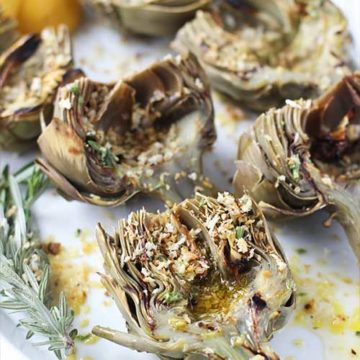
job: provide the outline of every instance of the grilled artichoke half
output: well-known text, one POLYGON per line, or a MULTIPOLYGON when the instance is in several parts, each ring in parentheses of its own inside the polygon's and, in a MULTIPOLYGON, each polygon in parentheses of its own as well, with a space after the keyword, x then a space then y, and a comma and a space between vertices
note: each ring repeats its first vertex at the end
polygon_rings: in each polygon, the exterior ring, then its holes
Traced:
POLYGON ((355 73, 340 81, 321 97, 316 100, 287 101, 287 105, 280 109, 272 109, 258 118, 252 128, 241 136, 238 151, 237 172, 234 179, 234 184, 239 195, 247 188, 267 214, 277 217, 289 216, 294 217, 304 216, 326 207, 331 213, 344 226, 355 254, 360 260, 360 105, 360 73, 355 73))
POLYGON ((127 323, 128 333, 121 332, 97 326, 92 333, 124 346, 140 351, 154 353, 164 359, 278 359, 267 343, 273 332, 283 326, 293 309, 295 300, 295 287, 286 261, 277 241, 270 232, 264 217, 254 201, 246 193, 239 200, 227 193, 219 193, 217 199, 198 194, 192 199, 186 200, 163 213, 151 214, 144 210, 130 214, 128 219, 120 222, 118 230, 113 237, 107 234, 99 224, 97 231, 97 237, 104 259, 106 275, 102 275, 102 281, 115 300, 127 323))
POLYGON ((219 90, 252 109, 262 111, 274 106, 282 106, 285 99, 310 98, 318 95, 349 72, 345 62, 345 46, 347 42, 346 21, 341 12, 329 0, 308 2, 301 0, 273 0, 265 1, 253 0, 237 1, 216 1, 211 12, 199 11, 195 19, 180 29, 172 46, 179 52, 190 50, 197 55, 205 69, 215 89, 219 90))
POLYGON ((145 70, 115 84, 108 85, 95 82, 87 78, 82 78, 60 89, 55 104, 54 118, 41 134, 38 142, 45 159, 38 161, 41 167, 63 192, 71 198, 99 205, 110 206, 119 205, 138 192, 153 193, 169 203, 177 202, 184 198, 180 190, 180 185, 190 185, 192 194, 194 186, 209 186, 201 174, 201 153, 215 141, 215 132, 213 120, 213 106, 206 77, 195 57, 189 54, 186 58, 176 58, 168 57, 145 70))
POLYGON ((43 30, 41 34, 32 34, 23 36, 4 52, 0 55, 0 147, 11 147, 14 143, 34 140, 40 132, 40 113, 48 114, 58 86, 64 79, 66 73, 72 63, 71 45, 69 34, 66 28, 61 26, 56 29, 51 28, 43 30))
POLYGON ((114 22, 135 33, 153 36, 165 36, 176 32, 184 23, 192 18, 197 10, 204 8, 210 3, 210 0, 87 0, 94 5, 106 16, 114 22))

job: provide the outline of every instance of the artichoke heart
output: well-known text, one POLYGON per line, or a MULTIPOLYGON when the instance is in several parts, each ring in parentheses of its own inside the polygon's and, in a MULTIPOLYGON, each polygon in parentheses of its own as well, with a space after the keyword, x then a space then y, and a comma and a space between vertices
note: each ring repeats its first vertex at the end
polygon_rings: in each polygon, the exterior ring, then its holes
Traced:
POLYGON ((114 23, 119 25, 135 33, 152 36, 166 36, 176 32, 184 23, 192 18, 197 10, 205 8, 210 2, 210 0, 87 0, 97 8, 114 23))
POLYGON ((249 130, 240 137, 238 153, 237 170, 234 179, 234 185, 240 195, 245 190, 250 191, 266 213, 275 217, 295 217, 304 216, 326 207, 335 218, 344 226, 355 255, 360 259, 360 92, 360 72, 347 76, 333 86, 322 96, 315 100, 287 100, 287 105, 279 109, 272 109, 260 116, 249 130))
POLYGON ((163 213, 151 214, 143 210, 130 214, 127 220, 122 220, 114 236, 108 235, 99 224, 97 231, 97 238, 103 255, 106 274, 102 275, 102 281, 115 300, 127 323, 128 334, 99 326, 93 329, 94 334, 135 350, 153 353, 164 359, 227 359, 231 360, 266 359, 279 359, 267 342, 273 333, 285 324, 295 305, 295 288, 288 265, 276 240, 270 232, 265 219, 255 202, 245 193, 239 200, 228 193, 219 193, 217 199, 198 194, 194 198, 186 200, 163 213))
POLYGON ((98 205, 110 206, 119 205, 138 192, 150 193, 158 196, 168 203, 178 202, 185 196, 182 192, 190 188, 192 195, 196 186, 210 189, 211 185, 207 183, 201 172, 203 151, 211 146, 215 139, 215 132, 213 118, 213 106, 206 77, 195 57, 190 54, 185 58, 168 57, 145 70, 114 84, 101 84, 84 77, 60 89, 56 100, 53 120, 44 130, 38 140, 44 158, 37 162, 56 184, 68 197, 98 205))
POLYGON ((281 0, 270 0, 266 1, 252 0, 215 1, 210 12, 198 11, 195 19, 185 24, 178 32, 172 47, 179 52, 191 51, 198 56, 214 88, 228 95, 245 106, 257 111, 264 111, 273 106, 282 106, 285 99, 310 98, 318 96, 333 83, 349 73, 345 46, 348 42, 347 23, 341 12, 331 1, 281 0))
POLYGON ((69 33, 65 27, 44 29, 40 34, 33 34, 22 36, 0 56, 0 147, 8 147, 18 143, 27 142, 36 138, 40 132, 40 115, 42 111, 46 118, 51 110, 51 106, 57 88, 64 79, 72 63, 71 47, 69 33))

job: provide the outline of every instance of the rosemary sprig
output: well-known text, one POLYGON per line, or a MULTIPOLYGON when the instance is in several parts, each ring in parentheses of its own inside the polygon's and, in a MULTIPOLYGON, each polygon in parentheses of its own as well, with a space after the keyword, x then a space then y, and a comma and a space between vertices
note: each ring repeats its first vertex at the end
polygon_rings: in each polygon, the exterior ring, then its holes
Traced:
POLYGON ((113 168, 119 160, 119 158, 113 153, 110 145, 108 144, 102 146, 95 141, 91 140, 88 140, 87 143, 94 152, 99 156, 102 163, 105 166, 113 168))
POLYGON ((72 326, 74 315, 69 307, 63 294, 60 295, 58 306, 51 306, 51 298, 48 290, 49 276, 49 264, 46 254, 42 251, 34 234, 31 230, 31 213, 30 208, 33 203, 46 187, 47 179, 32 163, 14 175, 10 175, 9 168, 5 167, 0 175, 0 306, 15 312, 24 312, 27 316, 18 322, 28 330, 27 339, 35 334, 45 336, 47 340, 35 343, 35 345, 49 345, 48 349, 54 352, 59 359, 64 359, 72 350, 77 332, 72 326))

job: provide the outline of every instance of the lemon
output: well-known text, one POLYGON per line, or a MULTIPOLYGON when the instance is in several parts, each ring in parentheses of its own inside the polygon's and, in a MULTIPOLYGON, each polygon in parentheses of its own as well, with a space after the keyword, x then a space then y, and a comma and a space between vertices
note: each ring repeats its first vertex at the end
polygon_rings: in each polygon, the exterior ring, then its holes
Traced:
POLYGON ((15 17, 18 22, 19 30, 24 33, 39 32, 44 28, 50 26, 55 26, 63 23, 69 27, 70 31, 74 31, 77 27, 81 18, 81 6, 79 0, 9 0, 0 0, 0 4, 4 10, 5 14, 9 16, 15 17))

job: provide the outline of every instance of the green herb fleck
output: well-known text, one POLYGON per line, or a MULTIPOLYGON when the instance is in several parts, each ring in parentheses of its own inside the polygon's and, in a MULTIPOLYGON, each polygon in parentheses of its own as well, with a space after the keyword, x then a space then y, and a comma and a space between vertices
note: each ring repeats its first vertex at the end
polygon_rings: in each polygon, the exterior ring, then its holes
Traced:
POLYGON ((236 232, 236 237, 237 239, 241 239, 242 238, 244 234, 244 230, 243 226, 237 226, 235 230, 236 232))
POLYGON ((288 165, 292 174, 293 179, 295 180, 299 180, 300 176, 300 163, 301 165, 300 159, 298 155, 294 155, 289 158, 288 159, 288 165))
POLYGON ((356 331, 355 334, 356 336, 360 336, 360 331, 356 331))
POLYGON ((80 95, 80 90, 77 84, 72 84, 70 88, 70 92, 75 95, 78 96, 80 95))
POLYGON ((304 292, 299 292, 297 295, 301 297, 304 296, 308 295, 304 292))
POLYGON ((78 334, 78 330, 76 329, 72 329, 69 334, 70 338, 74 340, 76 339, 74 338, 76 338, 78 334))
POLYGON ((166 187, 165 186, 164 182, 160 181, 151 188, 150 186, 150 190, 152 191, 154 191, 164 188, 162 187, 166 187))
POLYGON ((87 144, 98 154, 103 165, 107 167, 114 167, 119 160, 119 158, 112 152, 111 148, 112 147, 107 145, 103 146, 100 145, 96 142, 92 140, 88 140, 87 144))
POLYGON ((297 251, 296 252, 301 255, 304 254, 308 253, 307 252, 307 250, 303 248, 299 248, 295 250, 297 251))
POLYGON ((199 208, 203 207, 205 205, 206 201, 206 199, 205 198, 201 198, 200 202, 199 203, 199 208))
POLYGON ((170 304, 175 303, 179 301, 183 298, 181 294, 177 292, 167 292, 163 297, 164 301, 168 304, 170 304))
POLYGON ((76 228, 75 235, 77 237, 79 237, 81 235, 82 231, 82 230, 78 228, 77 230, 76 228))

